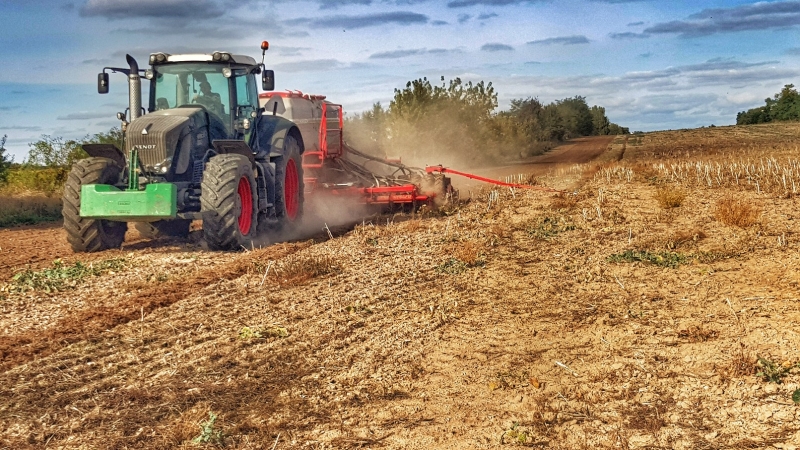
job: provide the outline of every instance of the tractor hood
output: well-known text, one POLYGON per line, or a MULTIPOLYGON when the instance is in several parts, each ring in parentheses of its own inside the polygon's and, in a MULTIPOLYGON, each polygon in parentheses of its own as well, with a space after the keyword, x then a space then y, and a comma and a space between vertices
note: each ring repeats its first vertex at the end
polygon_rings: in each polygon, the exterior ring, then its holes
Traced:
POLYGON ((194 144, 192 136, 199 130, 207 126, 207 117, 202 108, 185 107, 161 110, 142 116, 128 125, 126 137, 126 149, 129 155, 132 150, 137 150, 142 169, 146 173, 163 175, 182 174, 188 169, 194 144))

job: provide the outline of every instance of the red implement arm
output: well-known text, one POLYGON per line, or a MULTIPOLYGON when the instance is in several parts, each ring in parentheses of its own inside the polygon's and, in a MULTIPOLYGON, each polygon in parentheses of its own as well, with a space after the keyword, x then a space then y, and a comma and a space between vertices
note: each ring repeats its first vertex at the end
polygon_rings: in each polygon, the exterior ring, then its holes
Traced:
POLYGON ((497 185, 515 188, 529 189, 550 192, 565 193, 566 191, 559 190, 551 188, 536 186, 521 184, 509 183, 484 177, 454 170, 440 166, 429 166, 425 168, 427 173, 446 173, 464 176, 464 177, 497 185))

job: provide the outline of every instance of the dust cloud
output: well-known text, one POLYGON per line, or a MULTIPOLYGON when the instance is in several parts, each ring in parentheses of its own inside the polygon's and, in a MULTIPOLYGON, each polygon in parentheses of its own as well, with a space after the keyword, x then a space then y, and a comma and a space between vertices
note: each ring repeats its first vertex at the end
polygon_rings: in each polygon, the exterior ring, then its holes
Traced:
POLYGON ((357 224, 374 216, 380 212, 377 208, 364 204, 360 196, 339 196, 330 194, 323 191, 306 193, 303 215, 299 223, 288 226, 277 232, 262 233, 252 242, 255 247, 267 246, 276 243, 297 240, 319 238, 324 238, 330 235, 336 236, 350 230, 357 224))
POLYGON ((484 138, 479 130, 459 119, 456 114, 449 114, 445 110, 432 120, 414 123, 408 120, 395 119, 381 128, 358 119, 349 121, 345 128, 345 139, 354 149, 379 157, 400 162, 406 166, 422 168, 437 165, 465 170, 502 163, 510 159, 518 159, 521 155, 516 146, 484 138))

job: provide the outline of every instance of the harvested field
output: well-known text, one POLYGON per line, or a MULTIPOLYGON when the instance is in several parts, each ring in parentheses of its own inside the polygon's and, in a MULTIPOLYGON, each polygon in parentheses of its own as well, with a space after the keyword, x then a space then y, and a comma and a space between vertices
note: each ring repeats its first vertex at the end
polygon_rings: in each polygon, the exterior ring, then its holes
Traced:
MULTIPOLYGON (((800 386, 800 305, 797 191, 800 123, 653 133, 600 141, 591 157, 564 156, 582 165, 552 163, 534 174, 537 184, 569 190, 568 194, 502 189, 473 190, 470 200, 437 213, 375 217, 333 236, 278 244, 241 253, 210 253, 193 241, 142 241, 131 235, 123 249, 86 256, 57 251, 59 230, 30 228, 0 231, 0 247, 22 250, 14 233, 31 238, 28 259, 0 263, 0 447, 15 448, 316 448, 671 448, 792 448, 800 445, 800 410, 791 397, 800 386), (48 237, 39 251, 34 244, 39 233, 48 237)), ((515 165, 504 175, 520 174, 515 165)))

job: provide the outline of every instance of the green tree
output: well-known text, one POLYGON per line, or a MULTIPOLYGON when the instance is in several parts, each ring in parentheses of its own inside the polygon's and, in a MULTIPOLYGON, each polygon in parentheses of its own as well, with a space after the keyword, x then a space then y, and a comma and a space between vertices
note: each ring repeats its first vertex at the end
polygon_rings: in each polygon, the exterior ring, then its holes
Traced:
POLYGON ((736 125, 746 125, 753 124, 766 123, 770 121, 769 113, 766 107, 767 106, 764 106, 737 113, 736 125))
POLYGON ((770 98, 765 99, 765 105, 745 111, 737 113, 737 125, 743 125, 765 123, 776 121, 793 121, 800 120, 800 95, 795 88, 793 84, 787 84, 781 91, 770 98))
POLYGON ((780 93, 775 95, 770 110, 770 115, 772 120, 781 121, 790 121, 800 119, 800 96, 792 83, 784 86, 780 93))
POLYGON ((566 137, 585 136, 593 135, 593 124, 591 112, 584 98, 586 97, 576 96, 574 97, 556 101, 556 107, 563 122, 566 130, 566 137))
POLYGON ((395 95, 389 106, 389 112, 394 117, 414 121, 426 119, 431 115, 443 112, 464 114, 468 114, 477 120, 487 120, 497 106, 497 95, 491 83, 486 84, 482 81, 476 84, 468 81, 465 85, 459 77, 450 81, 448 85, 434 86, 425 78, 408 82, 403 90, 395 89, 395 95))
POLYGON ((465 83, 458 78, 434 87, 426 77, 408 82, 404 89, 395 89, 394 96, 384 117, 383 131, 386 135, 385 150, 387 154, 402 155, 413 164, 424 164, 431 160, 429 155, 437 157, 438 162, 469 160, 472 164, 492 156, 487 146, 495 146, 495 138, 490 131, 489 123, 497 106, 497 95, 491 83, 465 83))
POLYGON ((6 152, 5 144, 7 140, 7 135, 3 135, 0 139, 0 185, 6 184, 8 180, 8 172, 13 162, 13 157, 10 159, 6 152))
POLYGON ((56 192, 66 181, 71 165, 76 161, 87 156, 80 146, 80 142, 73 140, 65 140, 61 137, 53 137, 49 135, 42 135, 38 141, 29 144, 29 152, 24 164, 24 168, 28 173, 35 174, 39 179, 36 184, 43 190, 49 192, 56 192))
POLYGON ((610 134, 609 125, 610 127, 610 122, 608 118, 605 113, 605 108, 596 105, 591 107, 590 111, 592 118, 592 135, 606 135, 610 134))
POLYGON ((615 123, 610 123, 609 126, 609 134, 612 135, 624 135, 631 134, 630 131, 628 127, 622 127, 619 125, 615 123))

